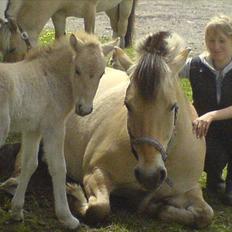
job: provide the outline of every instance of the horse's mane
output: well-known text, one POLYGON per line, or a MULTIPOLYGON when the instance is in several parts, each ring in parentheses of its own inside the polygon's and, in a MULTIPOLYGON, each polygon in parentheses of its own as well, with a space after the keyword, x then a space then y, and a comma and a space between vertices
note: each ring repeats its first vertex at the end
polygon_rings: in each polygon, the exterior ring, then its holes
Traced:
POLYGON ((182 44, 182 40, 177 34, 166 31, 161 31, 154 34, 149 35, 137 45, 137 52, 139 55, 139 59, 137 64, 131 77, 135 80, 136 85, 139 90, 141 95, 146 99, 152 99, 156 96, 158 87, 159 88, 162 81, 169 69, 167 65, 167 62, 174 58, 179 51, 182 44))
MULTIPOLYGON (((44 46, 40 46, 33 48, 26 54, 25 59, 26 61, 30 61, 39 58, 44 58, 50 56, 51 54, 55 54, 60 51, 60 49, 66 48, 67 53, 71 47, 69 41, 69 36, 63 36, 63 37, 56 41, 55 41, 51 44, 44 46)), ((92 47, 99 46, 100 43, 96 36, 88 34, 89 33, 83 32, 79 32, 75 34, 78 38, 80 40, 88 47, 92 47)))

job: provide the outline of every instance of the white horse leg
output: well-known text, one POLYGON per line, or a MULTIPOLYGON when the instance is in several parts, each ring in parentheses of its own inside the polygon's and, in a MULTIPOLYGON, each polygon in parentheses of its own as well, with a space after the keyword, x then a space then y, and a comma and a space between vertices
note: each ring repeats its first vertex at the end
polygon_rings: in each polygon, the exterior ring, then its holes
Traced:
POLYGON ((18 220, 23 220, 23 208, 25 196, 25 193, 30 179, 32 175, 36 169, 38 165, 38 155, 39 145, 41 138, 40 134, 37 132, 28 132, 22 134, 22 163, 21 172, 19 178, 19 182, 17 187, 16 192, 12 200, 12 215, 13 219, 18 220))
POLYGON ((67 199, 65 181, 66 183, 66 165, 64 157, 64 139, 65 133, 64 124, 61 128, 60 124, 59 127, 53 128, 51 130, 47 130, 45 134, 43 134, 43 145, 45 158, 48 165, 48 168, 52 178, 54 198, 55 200, 55 208, 56 214, 60 222, 64 224, 67 228, 74 229, 79 226, 79 222, 71 213, 69 208, 67 199))
POLYGON ((96 4, 90 4, 88 8, 85 13, 86 13, 84 19, 84 27, 86 32, 90 33, 94 33, 95 28, 95 24, 96 10, 96 4))
POLYGON ((0 94, 0 104, 1 108, 0 113, 0 148, 3 145, 6 139, 10 129, 10 122, 9 107, 8 102, 7 102, 5 97, 0 94))
POLYGON ((56 39, 64 35, 65 35, 65 28, 66 18, 64 14, 60 11, 56 12, 52 17, 52 21, 55 29, 55 37, 56 39))

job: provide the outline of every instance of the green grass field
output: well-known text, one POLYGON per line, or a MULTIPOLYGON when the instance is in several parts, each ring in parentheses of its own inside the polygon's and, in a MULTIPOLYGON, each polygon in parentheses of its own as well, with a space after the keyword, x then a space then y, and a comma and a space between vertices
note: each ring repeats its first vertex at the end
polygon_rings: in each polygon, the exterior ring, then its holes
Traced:
MULTIPOLYGON (((36 178, 37 174, 32 178, 32 182, 34 182, 34 188, 31 187, 29 192, 27 193, 25 203, 25 219, 24 223, 12 223, 10 219, 10 213, 9 213, 11 197, 5 193, 0 192, 0 232, 63 232, 70 231, 63 228, 57 220, 54 212, 52 192, 51 187, 47 182, 48 176, 44 174, 44 170, 38 172, 44 176, 45 176, 46 181, 41 183, 36 178)), ((80 230, 82 232, 92 231, 103 232, 176 232, 191 232, 189 231, 197 232, 197 230, 173 223, 165 223, 155 219, 147 218, 137 214, 132 210, 127 208, 123 209, 116 207, 112 207, 112 214, 107 222, 103 225, 93 228, 83 225, 80 230)), ((217 200, 209 198, 206 195, 205 198, 214 209, 215 213, 215 217, 213 223, 207 228, 199 230, 203 232, 232 232, 232 207, 223 205, 217 200)), ((43 44, 47 44, 54 38, 54 34, 52 32, 48 31, 43 33, 39 41, 43 44)), ((191 89, 188 80, 182 80, 181 84, 187 96, 191 101, 191 89)), ((8 142, 14 142, 20 138, 16 135, 15 135, 8 138, 8 142)), ((135 54, 134 49, 132 48, 127 49, 128 54, 133 58, 135 54)), ((205 176, 203 173, 201 179, 199 180, 203 188, 205 184, 205 176)), ((2 181, 7 177, 0 177, 0 181, 2 181)))

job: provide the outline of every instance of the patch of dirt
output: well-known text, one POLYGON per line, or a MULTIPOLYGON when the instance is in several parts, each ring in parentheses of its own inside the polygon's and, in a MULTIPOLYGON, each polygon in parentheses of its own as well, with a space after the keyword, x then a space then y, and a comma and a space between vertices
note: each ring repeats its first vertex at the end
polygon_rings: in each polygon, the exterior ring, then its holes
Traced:
MULTIPOLYGON (((199 54, 204 48, 204 27, 211 17, 217 14, 222 13, 231 16, 232 8, 232 4, 231 0, 166 0, 138 0, 138 3, 136 11, 135 38, 138 39, 149 33, 161 30, 169 30, 177 32, 184 37, 190 47, 192 48, 193 54, 199 54)), ((102 12, 97 15, 96 24, 96 33, 101 36, 111 36, 111 29, 108 17, 102 12)), ((76 31, 83 27, 83 19, 71 18, 67 19, 67 31, 76 31)), ((48 28, 52 27, 51 22, 47 23, 48 28)))

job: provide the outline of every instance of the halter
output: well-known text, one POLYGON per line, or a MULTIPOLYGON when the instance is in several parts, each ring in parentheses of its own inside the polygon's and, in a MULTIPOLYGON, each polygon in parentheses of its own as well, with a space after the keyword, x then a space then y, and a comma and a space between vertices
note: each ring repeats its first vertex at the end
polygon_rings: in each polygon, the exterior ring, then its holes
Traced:
MULTIPOLYGON (((171 111, 174 110, 174 125, 173 134, 170 139, 167 146, 167 149, 165 150, 164 146, 160 143, 158 139, 150 137, 145 137, 147 136, 135 138, 132 134, 128 127, 128 131, 131 143, 131 148, 132 152, 137 160, 138 160, 138 154, 135 147, 136 147, 136 145, 146 144, 150 145, 154 148, 159 152, 160 152, 162 159, 165 163, 166 159, 167 161, 168 155, 167 151, 171 143, 173 136, 175 133, 175 129, 177 117, 178 110, 179 108, 177 104, 176 102, 171 108, 171 111)), ((173 187, 173 182, 167 177, 165 181, 171 187, 173 187)))
POLYGON ((22 29, 22 28, 17 22, 17 26, 20 32, 21 36, 21 37, 25 42, 27 47, 27 51, 31 49, 32 47, 30 42, 29 39, 28 33, 22 29))

